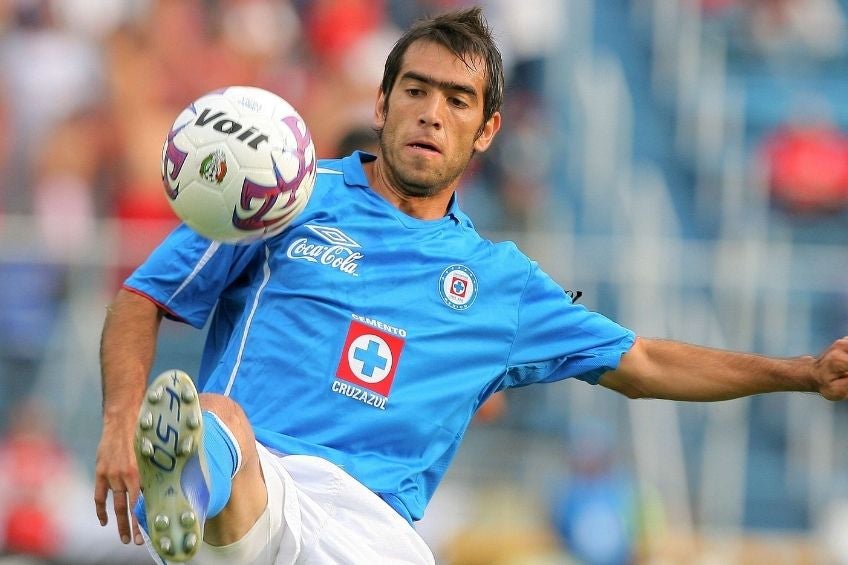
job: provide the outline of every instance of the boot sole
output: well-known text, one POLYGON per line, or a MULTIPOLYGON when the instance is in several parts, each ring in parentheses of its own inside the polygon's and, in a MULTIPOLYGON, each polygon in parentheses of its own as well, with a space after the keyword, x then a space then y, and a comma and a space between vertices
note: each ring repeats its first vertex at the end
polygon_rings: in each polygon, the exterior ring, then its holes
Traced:
POLYGON ((180 483, 186 464, 199 465, 204 477, 208 477, 203 454, 199 454, 202 438, 203 422, 198 394, 193 382, 187 374, 178 370, 169 370, 159 375, 148 387, 138 417, 134 444, 144 502, 148 534, 154 550, 164 559, 175 562, 185 562, 193 557, 201 543, 204 517, 198 514, 180 483))

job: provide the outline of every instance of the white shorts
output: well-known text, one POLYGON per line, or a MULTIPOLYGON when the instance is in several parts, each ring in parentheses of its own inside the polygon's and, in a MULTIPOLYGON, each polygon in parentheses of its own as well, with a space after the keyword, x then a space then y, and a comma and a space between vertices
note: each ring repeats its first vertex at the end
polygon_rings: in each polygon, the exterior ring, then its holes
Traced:
POLYGON ((198 565, 226 565, 363 564, 434 564, 434 558, 429 548, 408 522, 380 498, 337 466, 321 458, 301 455, 278 456, 256 443, 268 493, 268 503, 262 516, 242 539, 228 546, 218 547, 203 543, 190 563, 198 565))

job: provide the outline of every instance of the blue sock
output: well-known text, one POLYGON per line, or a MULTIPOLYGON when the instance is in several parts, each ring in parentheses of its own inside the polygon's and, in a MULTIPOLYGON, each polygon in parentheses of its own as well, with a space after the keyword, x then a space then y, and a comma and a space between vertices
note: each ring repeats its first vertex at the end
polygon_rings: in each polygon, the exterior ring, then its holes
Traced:
MULTIPOLYGON (((232 480, 241 465, 241 452, 235 439, 230 431, 217 416, 208 411, 202 411, 204 426, 203 443, 209 474, 207 485, 199 465, 199 461, 195 458, 187 462, 181 480, 187 494, 192 500, 192 505, 198 513, 201 520, 214 517, 221 512, 228 502, 232 488, 232 480)), ((143 495, 140 495, 133 511, 143 531, 148 532, 148 528, 143 495)))
POLYGON ((228 502, 232 488, 232 480, 241 465, 241 454, 237 442, 230 431, 217 416, 208 411, 203 411, 204 434, 203 442, 209 473, 209 487, 210 495, 207 518, 212 518, 221 512, 228 502))

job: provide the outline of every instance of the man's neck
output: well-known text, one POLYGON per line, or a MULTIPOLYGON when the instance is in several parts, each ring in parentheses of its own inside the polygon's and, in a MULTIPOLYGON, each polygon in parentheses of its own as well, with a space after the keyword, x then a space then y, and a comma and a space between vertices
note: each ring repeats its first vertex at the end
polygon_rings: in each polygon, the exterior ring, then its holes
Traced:
POLYGON ((364 171, 372 189, 383 198, 402 212, 412 217, 423 220, 434 220, 444 217, 447 213, 454 190, 445 189, 432 196, 424 197, 407 195, 398 188, 394 187, 386 175, 383 165, 384 161, 378 156, 377 160, 363 163, 362 164, 364 171))

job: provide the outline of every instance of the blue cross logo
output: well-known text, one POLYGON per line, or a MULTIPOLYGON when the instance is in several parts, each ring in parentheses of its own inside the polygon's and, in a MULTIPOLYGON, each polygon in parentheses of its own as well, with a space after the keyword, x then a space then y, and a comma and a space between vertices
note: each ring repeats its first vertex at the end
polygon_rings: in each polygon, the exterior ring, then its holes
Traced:
POLYGON ((460 295, 464 294, 466 286, 464 282, 458 279, 455 279, 453 285, 453 290, 454 294, 460 295))
POLYGON ((380 354, 380 344, 372 339, 368 341, 367 348, 357 347, 354 352, 353 357, 362 363, 361 373, 369 378, 373 378, 375 369, 385 370, 390 359, 380 354))

